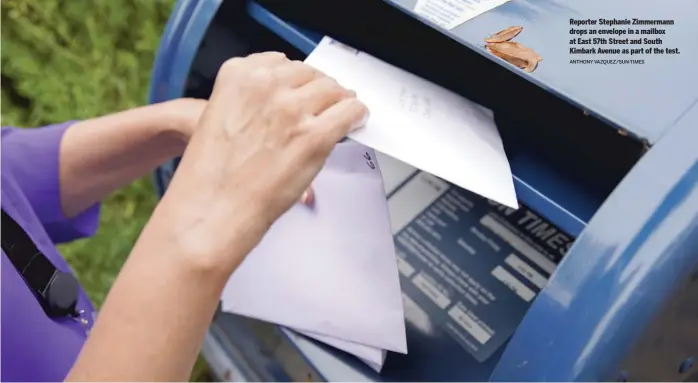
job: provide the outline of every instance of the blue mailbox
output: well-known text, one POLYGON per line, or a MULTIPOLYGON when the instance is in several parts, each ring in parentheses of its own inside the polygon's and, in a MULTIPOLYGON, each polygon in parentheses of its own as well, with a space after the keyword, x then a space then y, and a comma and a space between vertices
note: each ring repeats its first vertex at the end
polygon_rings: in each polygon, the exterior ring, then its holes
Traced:
MULTIPOLYGON (((628 381, 698 381, 694 360, 698 357, 698 78, 695 74, 698 3, 691 0, 676 0, 668 2, 613 1, 511 0, 450 30, 443 29, 414 12, 416 0, 279 1, 207 0, 179 0, 166 27, 155 63, 150 94, 151 103, 185 96, 208 98, 218 69, 226 59, 266 50, 282 51, 301 61, 326 34, 459 93, 493 110, 513 171, 521 208, 514 212, 450 186, 449 198, 469 199, 473 207, 451 231, 466 235, 500 231, 488 261, 508 269, 534 248, 548 260, 527 266, 543 277, 529 286, 536 298, 517 301, 501 294, 484 308, 462 301, 492 328, 481 345, 454 330, 453 322, 401 275, 404 294, 415 310, 405 308, 409 355, 389 354, 379 374, 353 357, 275 325, 218 312, 206 338, 204 353, 218 379, 237 381, 628 381), (575 29, 584 29, 571 20, 665 20, 661 44, 676 53, 660 55, 651 53, 600 63, 597 56, 578 56, 570 50, 575 29), (517 41, 536 50, 544 59, 533 73, 526 73, 486 52, 483 38, 512 25, 525 26, 517 41)), ((504 290, 493 285, 488 266, 468 259, 465 248, 450 247, 447 254, 453 262, 496 293, 504 290)), ((176 160, 159 167, 155 176, 159 192, 163 194, 177 166, 176 160)), ((410 253, 396 241, 397 250, 410 253)))

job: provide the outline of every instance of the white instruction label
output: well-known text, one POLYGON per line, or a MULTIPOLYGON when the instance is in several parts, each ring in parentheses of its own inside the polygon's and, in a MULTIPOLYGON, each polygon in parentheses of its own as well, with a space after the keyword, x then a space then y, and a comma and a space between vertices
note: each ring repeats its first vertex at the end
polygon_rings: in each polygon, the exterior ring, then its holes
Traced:
POLYGON ((420 290, 428 297, 438 306, 442 309, 444 309, 451 304, 451 300, 445 295, 440 291, 440 289, 427 279, 420 273, 415 276, 412 280, 415 286, 420 290))
POLYGON ((448 312, 448 315, 453 319, 469 333, 479 342, 484 345, 490 338, 491 340, 492 335, 475 321, 467 314, 456 305, 451 308, 448 312))
POLYGON ((398 256, 399 257, 396 257, 398 269, 400 273, 409 278, 410 277, 414 274, 415 270, 413 266, 412 266, 406 261, 402 258, 398 256))
POLYGON ((513 291, 522 299, 527 302, 529 302, 535 297, 536 293, 527 287, 518 279, 499 265, 492 270, 491 274, 497 279, 513 291))
POLYGON ((445 29, 450 30, 467 21, 477 16, 509 1, 510 0, 417 0, 414 10, 415 13, 423 17, 445 29))

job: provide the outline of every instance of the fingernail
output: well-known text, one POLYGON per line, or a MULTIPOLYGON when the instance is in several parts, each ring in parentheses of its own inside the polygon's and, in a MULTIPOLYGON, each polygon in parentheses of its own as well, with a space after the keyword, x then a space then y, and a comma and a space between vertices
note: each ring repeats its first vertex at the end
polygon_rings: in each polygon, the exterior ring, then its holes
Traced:
POLYGON ((370 113, 367 111, 363 118, 357 123, 352 126, 351 131, 353 131, 363 127, 366 125, 370 117, 370 113))
POLYGON ((302 195, 300 199, 300 203, 307 206, 311 206, 313 202, 314 198, 314 194, 312 189, 308 188, 302 195))

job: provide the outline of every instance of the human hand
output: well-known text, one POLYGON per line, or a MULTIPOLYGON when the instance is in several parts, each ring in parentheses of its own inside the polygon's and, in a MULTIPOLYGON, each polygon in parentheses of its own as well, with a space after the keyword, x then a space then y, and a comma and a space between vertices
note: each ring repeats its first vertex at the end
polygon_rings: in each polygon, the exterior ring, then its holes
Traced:
MULTIPOLYGON (((177 136, 177 140, 181 143, 183 151, 196 130, 200 118, 207 105, 207 100, 191 98, 181 98, 167 102, 168 115, 172 117, 171 121, 168 126, 177 136)), ((299 202, 307 205, 311 205, 315 194, 310 186, 300 197, 299 202)))
POLYGON ((320 72, 305 64, 288 60, 282 53, 269 52, 229 60, 220 68, 212 94, 166 194, 155 214, 166 218, 172 238, 200 261, 231 272, 248 252, 255 246, 272 223, 292 206, 308 188, 337 142, 353 128, 363 126, 368 115, 367 109, 354 94, 320 72))
POLYGON ((196 130, 199 121, 208 103, 207 100, 191 98, 180 98, 168 102, 169 113, 174 119, 173 127, 175 131, 179 136, 180 140, 186 145, 193 135, 196 130))

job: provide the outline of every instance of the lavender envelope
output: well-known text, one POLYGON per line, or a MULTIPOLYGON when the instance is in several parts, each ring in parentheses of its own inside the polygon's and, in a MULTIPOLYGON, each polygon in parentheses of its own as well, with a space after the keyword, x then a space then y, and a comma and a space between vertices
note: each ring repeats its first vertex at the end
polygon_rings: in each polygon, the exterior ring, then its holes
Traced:
POLYGON ((406 354, 407 348, 401 291, 391 228, 382 178, 373 150, 357 143, 349 141, 337 145, 314 182, 315 204, 313 209, 299 204, 293 207, 274 224, 261 242, 248 256, 228 281, 222 297, 222 307, 224 311, 283 325, 358 356, 374 368, 380 369, 385 355, 383 349, 406 354))
POLYGON ((295 331, 304 335, 356 356, 374 370, 380 372, 384 363, 387 352, 382 349, 368 346, 336 338, 314 334, 306 331, 295 331))

